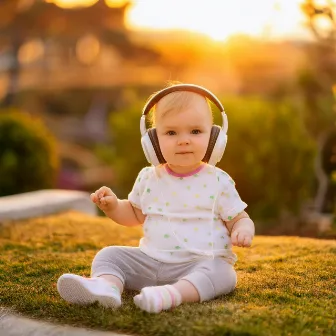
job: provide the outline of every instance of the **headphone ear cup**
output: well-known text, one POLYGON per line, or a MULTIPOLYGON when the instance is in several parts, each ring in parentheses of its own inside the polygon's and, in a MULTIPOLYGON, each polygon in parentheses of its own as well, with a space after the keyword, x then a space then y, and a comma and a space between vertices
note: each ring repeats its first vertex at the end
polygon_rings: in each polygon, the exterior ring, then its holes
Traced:
POLYGON ((206 162, 210 165, 216 165, 221 159, 223 155, 226 146, 227 140, 227 136, 220 126, 217 125, 213 125, 211 130, 209 142, 207 150, 205 155, 202 161, 206 162))
POLYGON ((159 143, 155 127, 150 129, 148 129, 146 133, 141 137, 141 142, 144 153, 146 158, 149 163, 155 166, 166 163, 166 161, 164 158, 160 149, 159 143))
POLYGON ((149 163, 155 166, 159 165, 159 162, 156 156, 155 151, 150 138, 149 137, 148 132, 146 132, 141 138, 141 144, 146 158, 149 163))
POLYGON ((159 138, 157 137, 156 128, 152 128, 148 130, 149 139, 150 137, 155 153, 157 158, 160 164, 166 163, 166 161, 163 156, 161 152, 159 141, 159 138))
POLYGON ((160 148, 159 141, 157 135, 156 128, 152 128, 148 130, 148 134, 153 146, 156 156, 157 159, 160 164, 162 164, 166 163, 166 161, 163 156, 160 148))
POLYGON ((209 163, 212 153, 216 143, 216 141, 220 131, 220 127, 216 125, 213 125, 211 129, 210 137, 209 139, 209 143, 204 157, 202 161, 205 162, 209 163))
POLYGON ((218 135, 208 163, 210 165, 211 165, 215 166, 222 158, 226 147, 227 141, 227 134, 221 127, 214 125, 219 128, 219 133, 218 135))

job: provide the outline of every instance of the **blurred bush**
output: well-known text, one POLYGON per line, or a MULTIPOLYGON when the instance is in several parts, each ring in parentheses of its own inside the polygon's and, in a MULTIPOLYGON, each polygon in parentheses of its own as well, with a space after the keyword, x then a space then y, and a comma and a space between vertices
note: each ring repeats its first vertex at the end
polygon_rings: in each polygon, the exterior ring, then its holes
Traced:
POLYGON ((58 165, 58 158, 56 148, 56 142, 54 138, 39 119, 30 116, 26 114, 15 111, 0 111, 0 196, 4 196, 9 195, 54 187, 58 165))
MULTIPOLYGON (((249 204, 248 211, 254 218, 264 219, 275 218, 284 210, 295 212, 305 200, 313 197, 313 187, 315 179, 314 164, 316 145, 306 130, 301 116, 303 113, 301 104, 286 100, 276 102, 254 97, 235 97, 222 100, 227 112, 229 121, 228 144, 223 158, 218 166, 228 172, 236 182, 238 190, 243 200, 249 204)), ((126 197, 131 188, 140 169, 147 164, 141 146, 139 124, 142 107, 142 103, 138 103, 132 108, 111 114, 110 124, 114 139, 113 157, 112 164, 117 175, 115 189, 119 197, 126 197)), ((221 124, 220 114, 214 109, 215 123, 221 124)))
POLYGON ((110 162, 116 175, 116 183, 113 187, 119 197, 126 197, 131 190, 138 173, 144 166, 149 165, 144 155, 141 144, 140 127, 140 120, 143 102, 136 102, 128 109, 115 112, 110 115, 110 124, 113 141, 113 145, 112 152, 110 148, 111 158, 110 162))
POLYGON ((335 126, 335 108, 334 106, 335 102, 332 88, 322 81, 323 77, 322 73, 317 73, 308 68, 302 68, 298 74, 297 84, 304 106, 302 117, 304 118, 304 122, 308 131, 316 140, 326 132, 330 131, 330 128, 335 126))
POLYGON ((283 212, 298 212, 302 204, 308 200, 314 198, 315 175, 314 168, 317 146, 307 131, 302 117, 304 113, 302 104, 292 100, 270 101, 250 97, 241 99, 222 100, 227 111, 229 123, 228 140, 227 148, 219 167, 227 171, 236 181, 238 190, 244 200, 249 204, 248 212, 261 219, 274 218, 283 212))

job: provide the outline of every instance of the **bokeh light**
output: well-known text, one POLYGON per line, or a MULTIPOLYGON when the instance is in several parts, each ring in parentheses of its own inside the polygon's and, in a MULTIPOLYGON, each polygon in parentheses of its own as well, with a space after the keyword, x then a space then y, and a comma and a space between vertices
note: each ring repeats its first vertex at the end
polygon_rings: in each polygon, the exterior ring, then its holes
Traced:
POLYGON ((98 39, 93 35, 89 34, 81 38, 78 42, 76 46, 76 55, 79 61, 84 64, 88 65, 94 63, 98 56, 100 52, 100 43, 98 39))
POLYGON ((87 7, 91 6, 97 2, 99 0, 46 0, 46 2, 51 3, 53 3, 60 7, 65 8, 83 7, 87 7))
POLYGON ((29 41, 22 45, 19 51, 18 58, 20 63, 25 64, 31 63, 36 61, 42 58, 44 54, 44 47, 43 42, 39 39, 33 39, 29 41))
MULTIPOLYGON (((99 0, 44 0, 49 3, 53 3, 60 7, 65 8, 84 7, 88 7, 93 5, 99 0)), ((106 4, 110 7, 119 7, 123 5, 127 2, 129 1, 125 0, 105 0, 106 4)))

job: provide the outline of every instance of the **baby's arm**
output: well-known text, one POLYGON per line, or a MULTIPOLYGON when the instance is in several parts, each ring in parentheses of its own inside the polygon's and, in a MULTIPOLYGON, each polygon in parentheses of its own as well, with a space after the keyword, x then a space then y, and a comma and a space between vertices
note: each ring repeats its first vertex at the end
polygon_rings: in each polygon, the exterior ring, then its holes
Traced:
POLYGON ((134 207, 131 204, 128 200, 119 200, 110 188, 103 186, 94 193, 92 193, 90 197, 93 202, 110 218, 117 223, 121 225, 128 226, 134 226, 143 224, 146 216, 142 212, 141 210, 134 207))
POLYGON ((231 220, 224 222, 226 226, 231 234, 231 240, 233 245, 235 246, 250 247, 255 233, 255 229, 253 221, 250 218, 248 214, 244 211, 231 220))

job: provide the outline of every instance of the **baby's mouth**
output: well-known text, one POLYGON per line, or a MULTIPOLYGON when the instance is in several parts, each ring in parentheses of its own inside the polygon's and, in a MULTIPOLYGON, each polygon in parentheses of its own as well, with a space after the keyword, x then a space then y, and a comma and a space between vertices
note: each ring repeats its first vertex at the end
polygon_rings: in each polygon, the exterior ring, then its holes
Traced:
POLYGON ((182 155, 187 154, 192 154, 192 152, 177 152, 179 153, 175 153, 178 154, 182 155))

